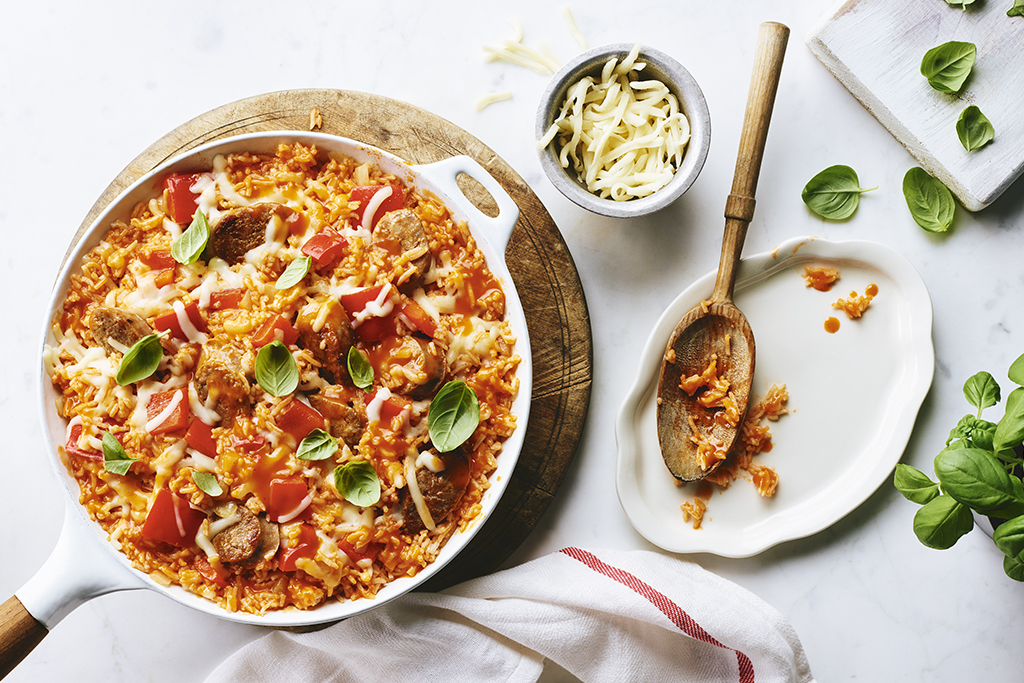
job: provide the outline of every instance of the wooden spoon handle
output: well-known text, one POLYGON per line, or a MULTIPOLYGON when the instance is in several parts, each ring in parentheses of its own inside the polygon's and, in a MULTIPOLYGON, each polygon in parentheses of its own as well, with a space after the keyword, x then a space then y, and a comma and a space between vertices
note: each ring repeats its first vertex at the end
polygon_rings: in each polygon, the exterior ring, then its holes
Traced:
POLYGON ((755 202, 754 197, 758 180, 770 121, 776 96, 785 51, 790 31, 784 24, 766 21, 759 29, 753 69, 731 193, 726 204, 726 224, 721 259, 712 300, 718 302, 731 302, 736 274, 748 225, 753 215, 755 202))
POLYGON ((0 680, 4 677, 38 645, 48 632, 45 626, 35 619, 15 595, 0 605, 0 680))

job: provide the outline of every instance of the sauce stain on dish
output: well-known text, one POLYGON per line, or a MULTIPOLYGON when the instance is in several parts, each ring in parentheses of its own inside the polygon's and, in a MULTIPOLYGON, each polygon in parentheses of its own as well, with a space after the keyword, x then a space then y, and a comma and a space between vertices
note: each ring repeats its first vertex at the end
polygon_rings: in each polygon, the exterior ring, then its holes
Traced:
POLYGON ((840 326, 840 321, 834 317, 830 317, 826 319, 824 324, 824 328, 828 333, 833 334, 839 330, 840 326))

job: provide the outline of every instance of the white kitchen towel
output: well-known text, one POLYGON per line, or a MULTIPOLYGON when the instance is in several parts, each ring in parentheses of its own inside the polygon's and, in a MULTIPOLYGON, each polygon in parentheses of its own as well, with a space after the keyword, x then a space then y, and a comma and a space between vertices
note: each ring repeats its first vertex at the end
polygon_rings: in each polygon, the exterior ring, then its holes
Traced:
POLYGON ((568 548, 525 564, 460 584, 440 593, 411 593, 373 610, 313 633, 272 632, 235 653, 211 674, 206 683, 244 682, 249 683, 337 683, 353 681, 533 682, 541 678, 547 659, 584 682, 671 681, 762 683, 812 683, 814 679, 796 633, 780 613, 748 591, 685 560, 646 551, 592 551, 568 548))

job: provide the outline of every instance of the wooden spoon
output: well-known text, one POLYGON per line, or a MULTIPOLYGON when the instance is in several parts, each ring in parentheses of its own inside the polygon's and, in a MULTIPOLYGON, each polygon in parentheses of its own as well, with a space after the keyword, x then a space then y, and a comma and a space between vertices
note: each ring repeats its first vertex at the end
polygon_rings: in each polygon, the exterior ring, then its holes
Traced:
POLYGON ((789 32, 788 26, 768 21, 760 26, 753 70, 732 188, 725 209, 726 220, 721 258, 714 289, 710 299, 691 309, 676 327, 668 343, 659 378, 657 416, 659 443, 668 469, 680 481, 695 481, 705 477, 716 469, 732 449, 747 411, 754 369, 755 349, 753 334, 745 317, 733 302, 733 291, 742 248, 755 203, 754 197, 789 32), (712 362, 716 363, 715 374, 727 382, 729 408, 703 406, 698 400, 703 396, 707 399, 713 388, 695 389, 691 395, 680 386, 683 379, 704 373, 712 362), (732 420, 724 420, 721 416, 731 412, 732 420), (702 452, 698 447, 698 441, 707 444, 702 452))

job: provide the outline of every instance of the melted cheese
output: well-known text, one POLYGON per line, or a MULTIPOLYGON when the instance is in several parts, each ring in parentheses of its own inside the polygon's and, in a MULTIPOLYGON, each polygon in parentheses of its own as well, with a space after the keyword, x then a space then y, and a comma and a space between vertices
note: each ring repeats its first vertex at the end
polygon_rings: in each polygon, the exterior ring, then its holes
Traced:
POLYGON ((409 493, 414 503, 416 509, 425 527, 432 532, 436 532, 436 527, 422 494, 419 488, 415 472, 417 456, 415 449, 412 449, 405 458, 404 467, 409 493))
POLYGON ((362 221, 362 226, 364 230, 371 231, 374 224, 374 219, 381 204, 393 195, 393 188, 389 185, 377 191, 372 195, 364 210, 362 221))

